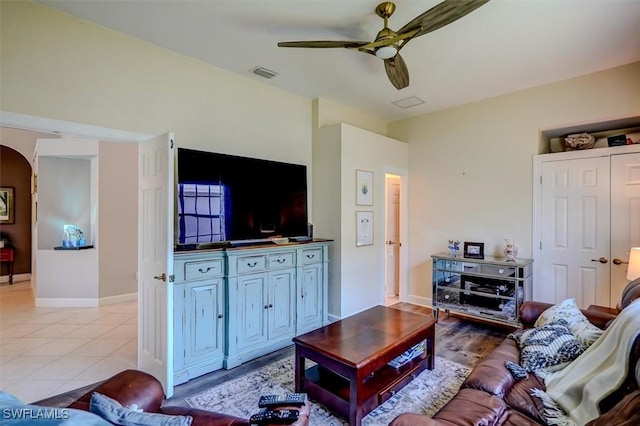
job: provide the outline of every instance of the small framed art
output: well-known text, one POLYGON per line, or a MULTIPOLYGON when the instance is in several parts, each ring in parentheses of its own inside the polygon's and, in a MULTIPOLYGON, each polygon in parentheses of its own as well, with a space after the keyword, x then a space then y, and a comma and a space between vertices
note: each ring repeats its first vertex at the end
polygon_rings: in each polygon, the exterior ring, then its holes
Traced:
POLYGON ((356 170, 356 205, 373 206, 373 172, 369 171, 360 170, 356 170))
POLYGON ((484 243, 476 242, 464 242, 464 252, 463 254, 465 258, 484 259, 484 243))
POLYGON ((0 187, 0 223, 5 223, 7 224, 14 223, 14 188, 10 187, 0 187))
POLYGON ((369 245, 373 245, 373 211, 357 211, 356 214, 356 245, 357 247, 369 245))

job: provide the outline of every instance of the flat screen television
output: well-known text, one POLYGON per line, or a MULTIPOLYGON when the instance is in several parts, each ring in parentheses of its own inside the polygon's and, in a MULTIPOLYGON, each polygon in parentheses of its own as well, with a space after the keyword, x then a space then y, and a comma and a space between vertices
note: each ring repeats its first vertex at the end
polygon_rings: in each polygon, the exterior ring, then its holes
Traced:
POLYGON ((306 237, 308 221, 307 204, 307 171, 305 165, 294 164, 181 148, 177 149, 177 245, 210 245, 214 243, 242 244, 268 241, 275 237, 306 237))

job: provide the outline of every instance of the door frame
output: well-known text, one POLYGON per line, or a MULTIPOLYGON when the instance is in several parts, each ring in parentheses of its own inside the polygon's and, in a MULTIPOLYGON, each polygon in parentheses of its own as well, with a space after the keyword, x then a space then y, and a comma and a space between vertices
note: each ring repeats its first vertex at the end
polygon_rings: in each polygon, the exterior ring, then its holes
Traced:
MULTIPOLYGON (((400 224, 400 241, 402 244, 399 248, 399 297, 399 302, 406 302, 408 297, 408 259, 409 237, 408 231, 409 217, 408 192, 409 186, 409 170, 386 166, 383 169, 383 176, 390 174, 400 177, 400 211, 399 216, 400 224)), ((386 243, 381 245, 383 253, 382 257, 385 261, 382 270, 381 285, 379 291, 381 303, 384 305, 385 299, 385 284, 387 271, 386 264, 386 243)), ((387 198, 386 184, 385 187, 385 203, 382 209, 383 220, 386 236, 386 216, 387 198)))
POLYGON ((533 265, 532 296, 533 300, 539 300, 538 296, 539 282, 541 275, 541 269, 542 265, 541 260, 542 252, 541 248, 542 236, 542 171, 543 163, 551 161, 571 160, 576 159, 610 156, 616 154, 621 154, 636 153, 640 152, 640 145, 632 145, 609 148, 602 148, 533 155, 533 177, 532 181, 533 189, 533 199, 532 244, 531 251, 534 261, 533 265))

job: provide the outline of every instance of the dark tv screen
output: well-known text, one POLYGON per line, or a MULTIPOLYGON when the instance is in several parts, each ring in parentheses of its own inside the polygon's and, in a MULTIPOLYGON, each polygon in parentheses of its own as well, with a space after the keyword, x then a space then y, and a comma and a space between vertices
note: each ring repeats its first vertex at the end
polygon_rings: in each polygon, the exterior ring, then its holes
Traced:
POLYGON ((177 149, 177 178, 178 244, 188 244, 266 240, 273 237, 295 237, 307 235, 307 166, 182 148, 177 149))

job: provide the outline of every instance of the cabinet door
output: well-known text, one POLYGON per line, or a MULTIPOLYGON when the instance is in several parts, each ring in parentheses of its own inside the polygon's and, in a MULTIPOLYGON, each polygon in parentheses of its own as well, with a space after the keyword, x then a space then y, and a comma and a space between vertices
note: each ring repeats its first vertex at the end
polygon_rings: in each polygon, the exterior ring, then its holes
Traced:
POLYGON ((267 313, 269 309, 267 301, 268 300, 266 292, 267 286, 267 273, 242 276, 238 277, 238 298, 237 303, 238 311, 236 314, 238 317, 237 344, 238 348, 244 348, 262 343, 267 340, 267 313))
POLYGON ((293 334, 295 330, 295 269, 288 269, 283 271, 271 272, 269 281, 268 326, 269 330, 268 335, 269 339, 280 337, 287 334, 293 334))
POLYGON ((222 277, 209 281, 186 284, 186 306, 188 314, 189 324, 185 348, 185 363, 189 364, 210 358, 223 353, 223 299, 222 295, 223 283, 222 277))
POLYGON ((297 334, 312 330, 322 325, 323 311, 323 302, 322 298, 323 290, 322 264, 316 264, 307 266, 302 269, 302 274, 301 287, 298 296, 298 307, 297 330, 297 334))

